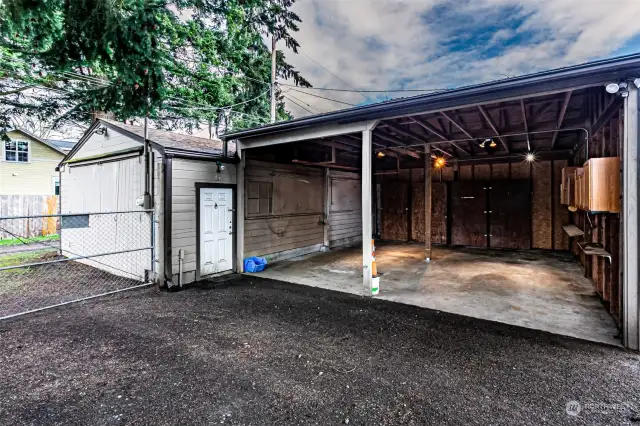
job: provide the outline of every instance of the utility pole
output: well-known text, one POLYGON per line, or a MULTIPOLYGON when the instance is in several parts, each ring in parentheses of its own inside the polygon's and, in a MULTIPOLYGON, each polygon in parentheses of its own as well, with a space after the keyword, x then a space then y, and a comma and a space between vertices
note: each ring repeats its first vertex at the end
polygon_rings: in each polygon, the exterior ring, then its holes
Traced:
POLYGON ((276 120, 276 97, 275 93, 276 85, 276 38, 274 35, 272 38, 272 50, 271 79, 271 109, 270 111, 271 123, 274 123, 276 120))

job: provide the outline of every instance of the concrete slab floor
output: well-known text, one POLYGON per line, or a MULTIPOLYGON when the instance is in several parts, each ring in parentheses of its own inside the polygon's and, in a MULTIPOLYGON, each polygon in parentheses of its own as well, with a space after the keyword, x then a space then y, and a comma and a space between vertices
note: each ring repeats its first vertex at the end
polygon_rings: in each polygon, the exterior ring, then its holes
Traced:
MULTIPOLYGON (((376 252, 378 271, 382 273, 378 298, 478 318, 609 344, 620 345, 617 326, 600 301, 590 281, 583 276, 582 268, 569 253, 554 253, 538 251, 503 251, 482 249, 434 247, 431 264, 424 262, 423 244, 393 244, 377 243, 376 252)), ((275 263, 258 275, 262 277, 361 295, 366 294, 361 281, 361 247, 352 247, 323 253, 318 253, 275 263)))

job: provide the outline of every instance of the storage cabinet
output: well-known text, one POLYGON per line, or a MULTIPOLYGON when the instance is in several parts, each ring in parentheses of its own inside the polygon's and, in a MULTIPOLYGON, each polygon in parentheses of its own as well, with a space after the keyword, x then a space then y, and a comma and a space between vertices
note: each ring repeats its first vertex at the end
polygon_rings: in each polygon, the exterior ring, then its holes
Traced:
POLYGON ((567 167, 562 169, 561 182, 561 196, 560 200, 561 204, 569 206, 576 206, 575 181, 575 176, 577 167, 567 167))
POLYGON ((594 212, 603 212, 620 213, 620 161, 619 157, 592 158, 586 162, 583 167, 570 167, 563 169, 562 174, 563 179, 561 189, 562 203, 579 209, 594 212))

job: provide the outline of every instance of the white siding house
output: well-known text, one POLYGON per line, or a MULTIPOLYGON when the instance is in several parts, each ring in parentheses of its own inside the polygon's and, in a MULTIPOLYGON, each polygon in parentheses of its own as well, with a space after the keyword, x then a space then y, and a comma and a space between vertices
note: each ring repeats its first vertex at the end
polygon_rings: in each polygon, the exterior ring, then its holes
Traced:
MULTIPOLYGON (((92 125, 74 148, 60 164, 61 196, 61 213, 125 212, 111 215, 111 222, 104 220, 89 224, 89 229, 62 229, 61 244, 65 255, 102 253, 150 246, 152 234, 155 240, 155 259, 140 259, 140 252, 104 256, 98 259, 100 263, 89 261, 84 262, 116 274, 134 278, 143 276, 153 268, 159 281, 169 286, 190 283, 200 277, 198 222, 198 198, 200 189, 235 185, 236 170, 233 157, 223 155, 223 142, 151 129, 148 137, 152 178, 145 184, 144 128, 102 119, 92 125), (144 194, 147 189, 153 201, 150 206, 154 214, 153 232, 143 224, 144 194)), ((218 273, 234 270, 231 253, 226 269, 214 268, 218 273)), ((225 222, 224 231, 231 250, 232 232, 225 222)), ((228 206, 228 220, 232 221, 233 204, 228 206)), ((213 209, 211 215, 218 214, 221 210, 213 209)), ((207 259, 202 259, 202 265, 207 265, 207 259)), ((206 194, 212 197, 219 194, 206 194)))

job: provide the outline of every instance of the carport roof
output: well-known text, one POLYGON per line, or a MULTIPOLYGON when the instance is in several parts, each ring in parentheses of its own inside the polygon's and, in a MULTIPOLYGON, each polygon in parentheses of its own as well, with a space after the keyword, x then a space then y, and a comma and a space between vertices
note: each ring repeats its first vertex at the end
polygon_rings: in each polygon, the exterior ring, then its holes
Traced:
POLYGON ((309 116, 230 133, 222 136, 222 140, 239 139, 278 133, 324 124, 339 124, 386 118, 423 112, 449 109, 467 105, 491 103, 506 99, 527 97, 540 93, 548 93, 603 84, 609 82, 616 82, 623 79, 640 77, 640 53, 566 67, 444 91, 382 102, 323 114, 309 116))

